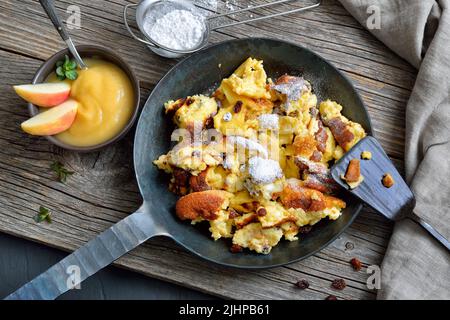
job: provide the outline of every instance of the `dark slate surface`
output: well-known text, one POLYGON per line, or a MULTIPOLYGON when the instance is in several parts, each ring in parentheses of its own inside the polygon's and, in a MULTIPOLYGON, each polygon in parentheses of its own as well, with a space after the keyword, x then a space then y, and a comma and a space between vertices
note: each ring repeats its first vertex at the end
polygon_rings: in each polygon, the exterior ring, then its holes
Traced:
MULTIPOLYGON (((73 290, 63 295, 58 299, 212 299, 208 295, 158 280, 149 278, 136 273, 114 267, 108 267, 82 283, 81 290, 73 290)), ((25 240, 0 233, 0 298, 3 298, 26 282, 30 280, 63 258, 67 254, 58 250, 25 240)))

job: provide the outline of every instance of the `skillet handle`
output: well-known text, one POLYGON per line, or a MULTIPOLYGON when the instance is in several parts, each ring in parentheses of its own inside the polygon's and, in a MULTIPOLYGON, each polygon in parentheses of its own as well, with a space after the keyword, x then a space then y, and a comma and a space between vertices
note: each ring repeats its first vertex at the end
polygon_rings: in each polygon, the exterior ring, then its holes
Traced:
POLYGON ((107 266, 123 255, 152 237, 167 234, 164 230, 156 225, 151 214, 147 211, 147 207, 144 203, 136 212, 123 219, 53 266, 5 298, 5 300, 52 300, 69 290, 78 287, 80 283, 103 268, 107 266))

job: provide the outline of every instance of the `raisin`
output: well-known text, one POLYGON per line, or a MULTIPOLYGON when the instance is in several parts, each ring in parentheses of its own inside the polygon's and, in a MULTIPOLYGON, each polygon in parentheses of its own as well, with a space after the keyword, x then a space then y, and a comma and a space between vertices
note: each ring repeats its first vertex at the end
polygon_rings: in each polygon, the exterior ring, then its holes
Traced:
POLYGON ((229 218, 231 218, 232 219, 237 217, 240 216, 238 212, 237 213, 234 209, 230 209, 229 212, 229 218))
POLYGON ((205 121, 205 124, 204 125, 206 129, 209 129, 214 128, 214 120, 212 116, 208 117, 205 121))
POLYGON ((233 109, 234 113, 239 113, 241 111, 243 103, 242 101, 237 101, 233 109))
POLYGON ((360 260, 359 260, 356 258, 352 258, 350 261, 351 264, 354 270, 357 271, 361 270, 362 265, 360 260))
POLYGON ((264 208, 259 208, 257 211, 257 215, 260 217, 262 217, 266 215, 267 213, 266 209, 264 208))
POLYGON ((291 117, 297 118, 299 116, 299 112, 296 110, 290 113, 289 114, 290 118, 291 117))
POLYGON ((340 290, 343 290, 346 286, 345 280, 343 279, 334 279, 331 285, 334 289, 340 290))
POLYGON ((185 98, 182 98, 177 100, 176 104, 173 105, 171 109, 166 112, 169 114, 175 114, 178 109, 180 109, 184 104, 186 100, 185 98))
POLYGON ((239 253, 243 251, 243 249, 240 245, 234 244, 233 244, 230 249, 231 252, 234 253, 239 253))
POLYGON ((337 300, 337 297, 333 295, 330 295, 326 297, 325 300, 337 300))
POLYGON ((187 106, 192 105, 190 104, 194 103, 195 100, 191 98, 188 98, 185 103, 187 106))
POLYGON ((194 150, 191 154, 192 157, 197 157, 198 159, 201 155, 201 151, 199 150, 194 150))
POLYGON ((305 289, 309 288, 309 282, 307 280, 303 279, 301 280, 300 280, 295 284, 297 288, 304 290, 305 289))
POLYGON ((252 203, 244 203, 243 202, 242 207, 245 209, 249 211, 253 211, 256 210, 259 205, 259 202, 255 201, 250 202, 252 203))

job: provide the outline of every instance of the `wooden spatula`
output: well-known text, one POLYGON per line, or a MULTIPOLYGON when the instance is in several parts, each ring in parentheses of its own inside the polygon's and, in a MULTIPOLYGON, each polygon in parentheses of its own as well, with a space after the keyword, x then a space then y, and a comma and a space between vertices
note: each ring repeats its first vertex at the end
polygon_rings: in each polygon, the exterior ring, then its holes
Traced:
POLYGON ((377 140, 369 136, 360 141, 339 160, 331 169, 331 174, 333 178, 341 187, 345 188, 354 195, 371 207, 382 214, 387 218, 393 220, 399 220, 410 214, 415 206, 415 199, 413 194, 410 189, 392 163, 377 140), (347 182, 340 177, 345 175, 349 164, 352 159, 358 159, 360 162, 360 169, 364 179, 358 187, 351 190, 347 182), (385 174, 389 174, 394 178, 394 183, 389 189, 382 184, 382 179, 385 174), (363 151, 369 151, 372 155, 371 160, 365 160, 360 157, 363 151))

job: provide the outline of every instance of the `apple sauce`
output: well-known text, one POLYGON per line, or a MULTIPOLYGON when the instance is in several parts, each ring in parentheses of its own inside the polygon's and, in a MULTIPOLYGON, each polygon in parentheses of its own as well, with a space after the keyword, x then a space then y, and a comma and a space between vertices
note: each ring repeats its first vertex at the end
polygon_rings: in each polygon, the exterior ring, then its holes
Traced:
MULTIPOLYGON (((54 136, 62 142, 75 146, 86 147, 97 145, 107 141, 116 136, 126 126, 132 115, 134 110, 134 93, 131 81, 124 71, 119 67, 110 62, 104 60, 93 58, 85 58, 84 60, 88 67, 86 70, 77 70, 78 74, 78 78, 73 81, 65 79, 71 86, 70 98, 78 102, 79 105, 76 117, 70 128, 63 132, 54 136)), ((49 77, 48 82, 54 82, 59 81, 54 73, 49 77)))

